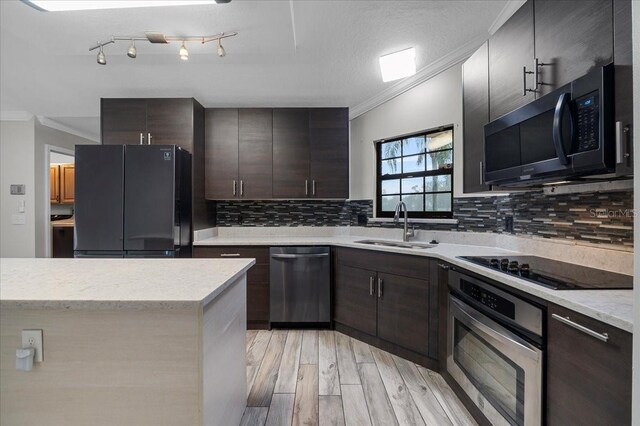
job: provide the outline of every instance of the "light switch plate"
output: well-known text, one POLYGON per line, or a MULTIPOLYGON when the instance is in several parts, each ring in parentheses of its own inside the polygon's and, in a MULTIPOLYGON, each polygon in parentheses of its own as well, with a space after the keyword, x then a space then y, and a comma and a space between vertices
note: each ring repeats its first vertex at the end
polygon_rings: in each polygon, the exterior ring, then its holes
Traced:
POLYGON ((25 213, 14 213, 16 214, 12 214, 12 224, 15 225, 25 225, 26 223, 26 217, 25 213))
POLYGON ((34 362, 43 362, 43 330, 39 329, 33 329, 31 330, 22 330, 22 347, 34 347, 35 351, 34 362))

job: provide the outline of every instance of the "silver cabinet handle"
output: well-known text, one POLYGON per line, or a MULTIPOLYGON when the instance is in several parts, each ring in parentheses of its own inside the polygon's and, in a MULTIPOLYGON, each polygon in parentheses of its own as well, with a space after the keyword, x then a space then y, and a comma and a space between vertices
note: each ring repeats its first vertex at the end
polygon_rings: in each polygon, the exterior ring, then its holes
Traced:
POLYGON ((378 278, 378 288, 377 290, 378 298, 382 298, 383 292, 383 280, 382 278, 378 278))
POLYGON ((140 145, 143 145, 144 141, 144 135, 141 131, 140 136, 140 145))
POLYGON ((219 256, 224 257, 240 257, 240 254, 238 253, 223 253, 219 256))
POLYGON ((553 318, 561 322, 582 332, 588 335, 604 342, 608 341, 609 337, 607 333, 599 333, 588 328, 571 320, 569 316, 565 317, 555 314, 552 314, 552 318, 553 318))
POLYGON ((307 196, 309 195, 308 190, 308 180, 305 180, 305 195, 307 196))
POLYGON ((314 180, 312 180, 312 195, 315 196, 316 194, 316 181, 314 180))
POLYGON ((236 196, 237 192, 237 181, 235 180, 233 180, 232 186, 232 190, 233 196, 236 196))
POLYGON ((151 145, 152 137, 151 133, 148 133, 148 137, 147 144, 150 145, 151 145))
POLYGON ((369 290, 370 296, 374 296, 374 277, 372 276, 370 276, 369 283, 369 290))
POLYGON ((242 197, 244 194, 244 181, 242 180, 240 180, 240 196, 242 197))
POLYGON ((484 166, 483 161, 480 161, 479 164, 480 182, 481 185, 485 184, 484 183, 484 175, 483 170, 484 172, 484 166))
POLYGON ((442 269, 445 270, 449 270, 450 268, 451 267, 445 264, 439 263, 438 262, 438 266, 442 269))
POLYGON ((535 74, 534 71, 527 71, 527 70, 526 66, 523 66, 523 90, 522 95, 525 96, 526 96, 528 92, 534 92, 536 91, 528 88, 527 87, 526 76, 529 74, 535 74))

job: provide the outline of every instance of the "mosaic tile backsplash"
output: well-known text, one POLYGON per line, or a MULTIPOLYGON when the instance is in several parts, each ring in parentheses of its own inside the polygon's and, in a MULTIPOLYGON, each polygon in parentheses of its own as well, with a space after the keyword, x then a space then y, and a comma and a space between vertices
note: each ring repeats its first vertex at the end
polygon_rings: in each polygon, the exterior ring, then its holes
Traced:
MULTIPOLYGON (((515 234, 588 241, 589 242, 633 246, 633 191, 552 195, 545 195, 540 191, 512 194, 508 196, 459 198, 454 199, 454 218, 458 219, 459 224, 415 224, 417 229, 504 233, 511 232, 515 234), (512 221, 512 231, 507 229, 507 225, 512 221)), ((373 216, 373 200, 329 201, 297 201, 233 201, 217 202, 217 226, 344 226, 363 225, 366 218, 373 216)), ((383 227, 397 227, 392 223, 371 222, 366 226, 383 227)))

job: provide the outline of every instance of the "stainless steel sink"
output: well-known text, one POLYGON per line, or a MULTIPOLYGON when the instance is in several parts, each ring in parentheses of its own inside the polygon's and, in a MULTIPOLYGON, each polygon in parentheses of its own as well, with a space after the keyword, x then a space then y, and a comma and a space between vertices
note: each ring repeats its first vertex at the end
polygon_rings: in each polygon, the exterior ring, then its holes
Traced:
POLYGON ((356 243, 381 246, 394 247, 405 248, 412 249, 427 249, 435 247, 435 245, 426 243, 412 242, 389 241, 387 240, 360 240, 354 242, 356 243))

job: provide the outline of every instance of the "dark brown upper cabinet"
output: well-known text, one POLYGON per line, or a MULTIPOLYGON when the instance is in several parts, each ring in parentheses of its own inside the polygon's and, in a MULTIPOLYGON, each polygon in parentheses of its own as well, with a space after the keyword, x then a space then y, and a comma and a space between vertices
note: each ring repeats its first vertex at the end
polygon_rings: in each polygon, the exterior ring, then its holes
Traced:
POLYGON ((538 88, 539 95, 543 95, 584 75, 594 68, 609 64, 613 59, 613 0, 535 0, 535 56, 541 62, 539 80, 542 84, 538 88))
POLYGON ((207 199, 228 199, 237 198, 239 193, 238 170, 238 132, 239 128, 238 117, 238 109, 231 109, 217 108, 215 109, 206 109, 205 114, 205 168, 206 172, 205 189, 205 195, 207 199))
POLYGON ((103 144, 134 144, 177 145, 193 154, 194 122, 194 112, 197 102, 191 98, 161 98, 135 99, 101 98, 101 135, 103 144))
POLYGON ((207 199, 268 199, 272 197, 272 109, 234 109, 216 108, 206 110, 205 137, 206 175, 205 190, 207 199))
POLYGON ((483 168, 482 161, 484 154, 484 126, 489 120, 489 88, 488 65, 488 44, 486 41, 463 65, 463 117, 464 123, 463 130, 464 134, 463 139, 463 184, 465 193, 470 193, 491 190, 490 186, 483 183, 483 168))
POLYGON ((621 162, 617 163, 616 173, 621 174, 633 174, 633 68, 632 64, 633 60, 631 10, 631 0, 614 0, 613 4, 614 22, 614 52, 615 74, 615 105, 616 127, 621 139, 622 151, 621 162))
POLYGON ((137 144, 146 143, 147 115, 147 103, 146 99, 123 99, 103 98, 101 101, 101 138, 102 144, 137 144))
POLYGON ((311 196, 319 198, 334 198, 345 199, 349 197, 349 121, 347 108, 320 108, 309 110, 309 151, 310 167, 309 178, 311 182, 311 196))
POLYGON ((490 120, 493 120, 526 104, 535 99, 533 90, 534 83, 533 74, 527 74, 533 72, 534 60, 534 1, 529 1, 521 7, 496 32, 489 40, 489 79, 490 95, 489 102, 490 120))
POLYGON ((220 109, 207 109, 206 120, 206 144, 207 150, 206 195, 208 199, 303 199, 307 198, 346 199, 349 195, 349 125, 347 108, 290 108, 262 109, 258 108, 220 109))
POLYGON ((311 183, 309 179, 309 110, 300 108, 294 109, 274 109, 273 114, 273 198, 307 198, 311 193, 311 183))
POLYGON ((273 157, 273 113, 271 109, 240 109, 238 119, 239 144, 238 149, 238 174, 240 182, 240 197, 246 199, 263 199, 272 197, 273 157))

